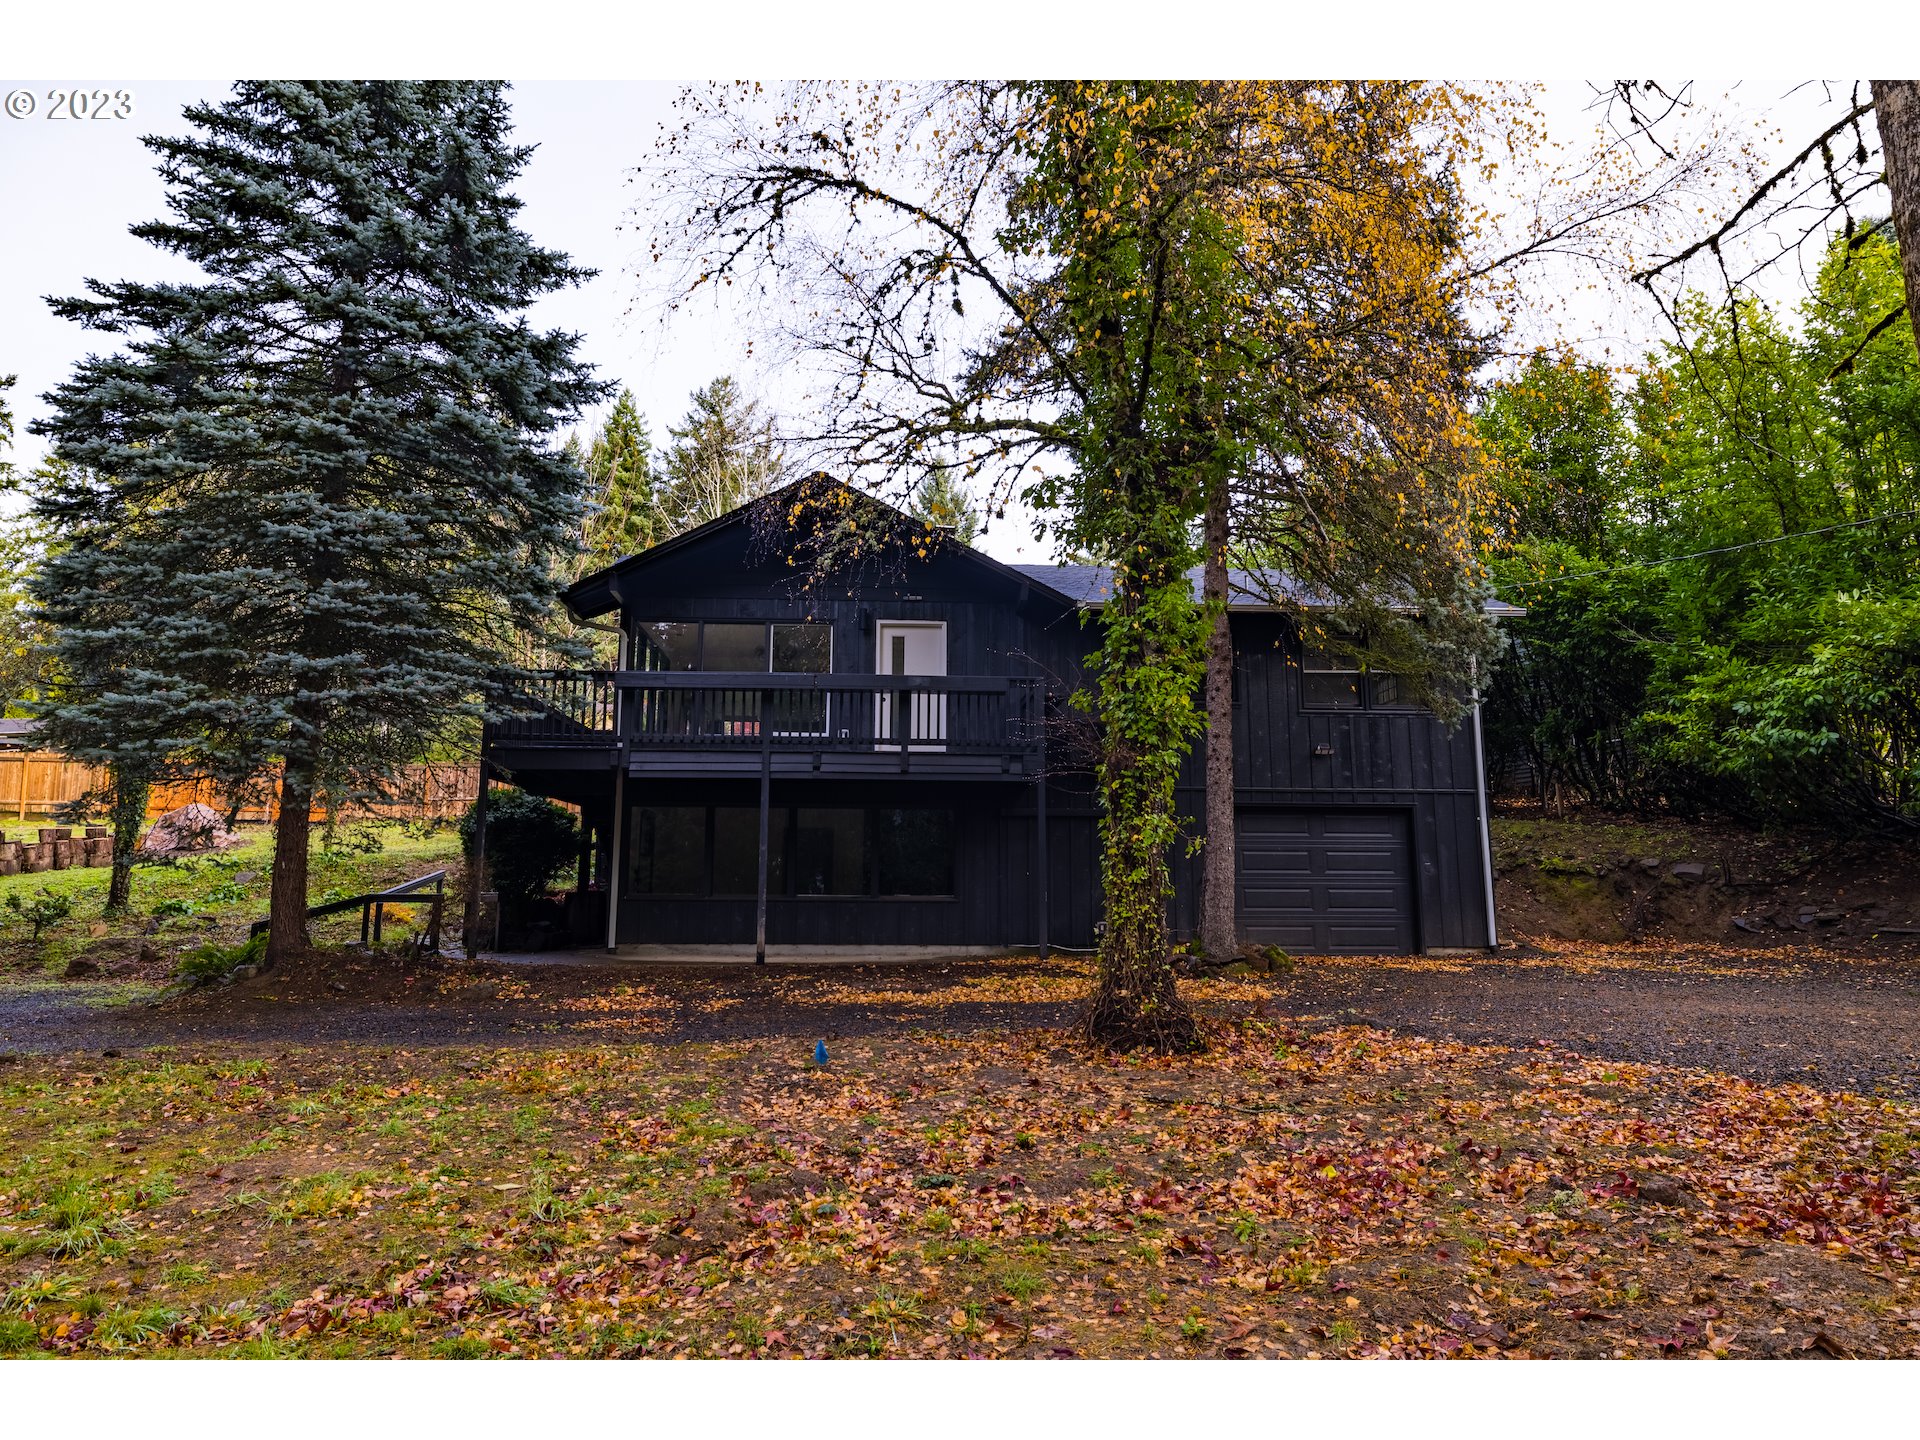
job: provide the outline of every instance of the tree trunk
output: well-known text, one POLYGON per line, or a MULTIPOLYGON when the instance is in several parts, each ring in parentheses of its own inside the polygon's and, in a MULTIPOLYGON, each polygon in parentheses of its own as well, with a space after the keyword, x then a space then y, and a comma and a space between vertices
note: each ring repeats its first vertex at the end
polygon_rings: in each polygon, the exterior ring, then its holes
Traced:
POLYGON ((1891 213, 1902 266, 1908 320, 1920 344, 1920 80, 1876 80, 1871 82, 1876 124, 1881 139, 1885 172, 1891 195, 1891 213))
POLYGON ((132 871, 150 792, 149 782, 116 765, 112 772, 113 800, 111 819, 113 831, 112 866, 104 914, 111 916, 124 914, 130 907, 132 871))
MULTIPOLYGON (((1100 654, 1101 761, 1097 781, 1101 812, 1101 860, 1105 916, 1096 989, 1082 1027, 1090 1041, 1124 1053, 1145 1047, 1161 1053, 1190 1053, 1204 1048, 1196 1020, 1176 989, 1166 917, 1170 889, 1166 843, 1175 834, 1174 789, 1182 747, 1166 744, 1167 720, 1156 709, 1173 698, 1171 690, 1154 682, 1168 675, 1168 658, 1153 625, 1142 616, 1144 586, 1138 561, 1117 569, 1114 600, 1104 618, 1109 632, 1100 654)), ((1188 670, 1180 702, 1191 706, 1192 674, 1188 670)), ((1173 583, 1186 586, 1185 576, 1176 570, 1173 583)))
POLYGON ((1206 956, 1220 962, 1237 954, 1235 798, 1233 766, 1232 641, 1226 605, 1228 592, 1227 548, 1229 537, 1228 493, 1224 471, 1215 481, 1209 494, 1204 531, 1203 599, 1210 610, 1204 689, 1207 729, 1205 756, 1205 833, 1199 938, 1206 956))
POLYGON ((263 964, 270 968, 302 955, 308 946, 306 917, 311 833, 310 813, 314 790, 312 764, 289 757, 284 769, 275 832, 275 844, 270 893, 269 936, 263 964))

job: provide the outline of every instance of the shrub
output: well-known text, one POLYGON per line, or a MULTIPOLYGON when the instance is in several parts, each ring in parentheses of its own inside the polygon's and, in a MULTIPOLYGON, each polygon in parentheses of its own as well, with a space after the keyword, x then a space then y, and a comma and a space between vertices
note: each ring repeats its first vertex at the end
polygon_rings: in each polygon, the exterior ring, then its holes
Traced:
MULTIPOLYGON (((488 867, 503 907, 522 907, 545 896, 549 884, 578 859, 579 828, 572 814, 550 801, 513 788, 489 793, 486 844, 488 867)), ((476 803, 463 818, 459 826, 463 850, 470 858, 474 843, 476 803)))
POLYGON ((181 978, 204 984, 216 982, 244 965, 258 965, 264 956, 269 934, 264 930, 237 946, 223 946, 215 942, 208 942, 184 954, 176 965, 176 974, 181 978))
POLYGON ((6 908, 32 927, 32 942, 38 944, 44 930, 69 918, 73 910, 73 902, 70 896, 54 893, 44 886, 34 897, 23 902, 18 894, 9 894, 5 899, 6 908))

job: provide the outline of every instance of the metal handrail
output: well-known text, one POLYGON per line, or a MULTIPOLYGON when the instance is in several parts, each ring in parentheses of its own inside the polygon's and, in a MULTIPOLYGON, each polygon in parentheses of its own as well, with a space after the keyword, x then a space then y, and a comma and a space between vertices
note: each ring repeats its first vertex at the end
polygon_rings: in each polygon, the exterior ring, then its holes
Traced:
MULTIPOLYGON (((382 934, 385 907, 390 904, 429 904, 433 907, 429 919, 428 937, 430 950, 438 952, 444 913, 446 869, 441 869, 381 892, 372 892, 307 908, 306 916, 309 920, 358 908, 362 912, 361 947, 368 948, 370 931, 372 944, 379 944, 382 934)), ((250 938, 270 929, 270 919, 263 919, 250 925, 250 938)))

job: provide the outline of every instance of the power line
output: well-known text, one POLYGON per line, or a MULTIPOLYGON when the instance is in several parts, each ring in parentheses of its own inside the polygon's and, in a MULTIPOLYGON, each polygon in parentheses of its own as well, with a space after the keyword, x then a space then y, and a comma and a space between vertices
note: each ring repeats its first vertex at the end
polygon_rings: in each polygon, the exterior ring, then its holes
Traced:
POLYGON ((1629 563, 1600 570, 1575 572, 1545 579, 1516 582, 1521 587, 1531 586, 1542 587, 1568 580, 1594 578, 1624 572, 1741 551, 1776 544, 1795 539, 1814 537, 1920 515, 1920 509, 1911 508, 1865 519, 1771 537, 1679 555, 1629 563))

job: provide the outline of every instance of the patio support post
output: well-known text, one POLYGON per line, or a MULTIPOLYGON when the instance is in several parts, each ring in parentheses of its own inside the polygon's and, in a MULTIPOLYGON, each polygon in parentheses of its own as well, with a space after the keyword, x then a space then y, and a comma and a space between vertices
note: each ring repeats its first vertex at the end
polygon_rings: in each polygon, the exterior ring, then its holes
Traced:
POLYGON ((617 924, 623 829, 626 808, 624 799, 627 764, 627 758, 624 746, 617 752, 618 768, 615 774, 613 815, 611 829, 606 891, 607 901, 606 934, 605 950, 610 954, 616 951, 617 924))
POLYGON ((768 894, 772 690, 762 690, 759 725, 761 756, 757 874, 756 940, 755 964, 766 964, 766 941, 768 894))
POLYGON ((1036 813, 1037 819, 1036 856, 1039 920, 1039 957, 1044 960, 1049 954, 1050 931, 1050 911, 1047 818, 1047 773, 1044 728, 1043 720, 1039 772, 1036 784, 1036 813))
MULTIPOLYGON (((485 884, 486 862, 486 833, 488 802, 491 775, 489 763, 483 758, 479 763, 478 786, 474 812, 475 816, 473 850, 468 863, 467 893, 465 899, 465 952, 468 962, 476 958, 481 905, 481 894, 485 884)), ((368 942, 367 917, 363 908, 363 947, 368 942)))

